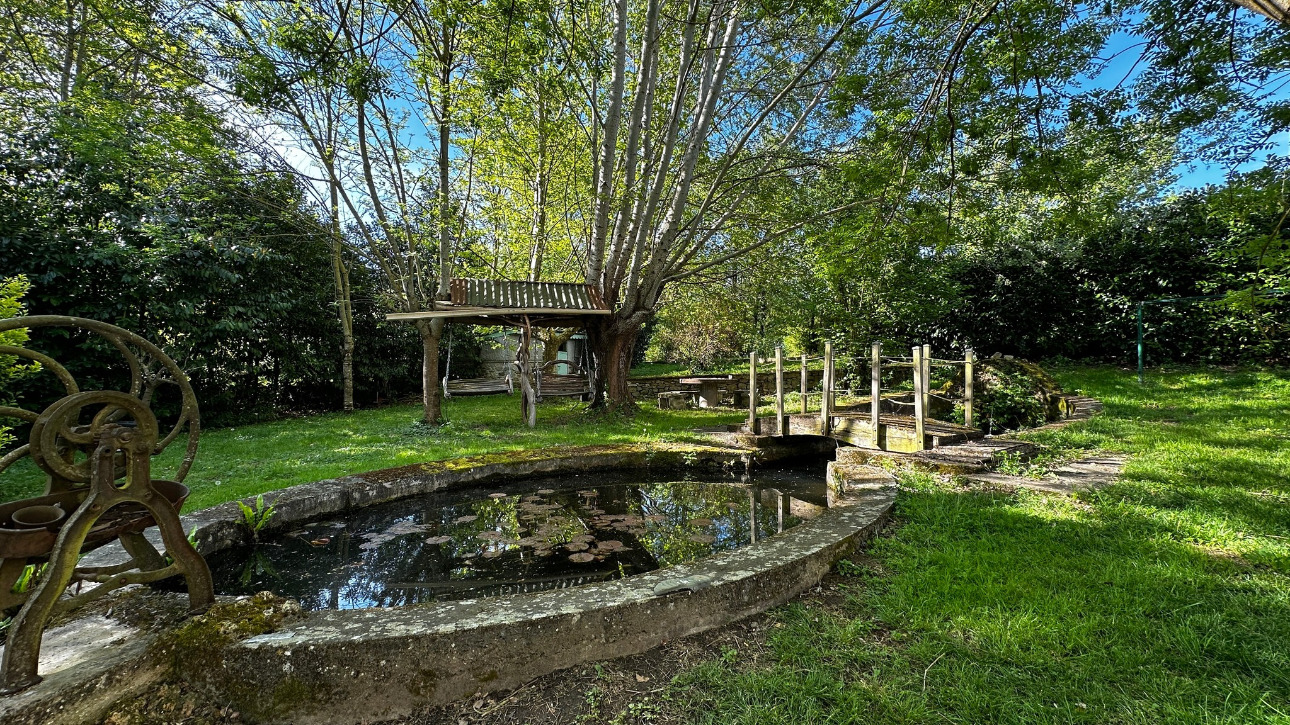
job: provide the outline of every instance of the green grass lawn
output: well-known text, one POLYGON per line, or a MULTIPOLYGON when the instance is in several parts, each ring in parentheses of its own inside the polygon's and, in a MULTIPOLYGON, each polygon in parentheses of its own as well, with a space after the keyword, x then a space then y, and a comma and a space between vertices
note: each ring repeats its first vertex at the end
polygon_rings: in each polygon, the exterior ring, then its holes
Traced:
MULTIPOLYGON (((184 510, 193 511, 227 501, 306 482, 414 463, 504 451, 580 445, 696 440, 694 428, 736 422, 745 416, 740 411, 662 411, 643 405, 639 414, 631 419, 614 416, 591 417, 584 413, 585 405, 565 398, 540 405, 537 427, 529 429, 521 422, 518 395, 453 398, 445 402, 444 413, 450 424, 434 429, 418 425, 420 406, 406 405, 328 414, 202 432, 197 460, 185 482, 194 490, 184 510)), ((45 478, 26 458, 0 476, 0 502, 40 494, 45 478)), ((154 476, 173 472, 183 445, 180 441, 154 462, 154 476)))
MULTIPOLYGON (((1101 449, 1132 454, 1122 480, 1106 490, 1073 498, 978 491, 927 475, 905 474, 893 525, 856 563, 839 564, 843 597, 779 607, 766 639, 687 671, 652 701, 679 720, 706 723, 1048 723, 1290 723, 1290 445, 1290 372, 1193 371, 1156 374, 1141 388, 1130 372, 1111 369, 1056 370, 1063 384, 1103 400, 1105 414, 1062 430, 1028 435, 1048 447, 1052 462, 1101 449)), ((694 440, 694 427, 739 421, 743 412, 659 411, 645 406, 636 418, 588 418, 573 401, 543 405, 537 429, 522 426, 514 396, 449 400, 445 411, 452 424, 435 430, 419 427, 416 406, 401 406, 208 431, 191 476, 193 508, 313 480, 415 462, 500 451, 567 445, 694 440)), ((0 499, 37 493, 40 478, 29 465, 0 477, 0 499)))
POLYGON ((704 723, 1221 723, 1290 722, 1290 465, 1290 373, 1195 371, 1155 375, 1141 388, 1129 372, 1107 369, 1057 371, 1062 384, 1104 400, 1106 414, 1060 431, 1031 434, 1062 458, 1080 450, 1121 451, 1133 455, 1119 484, 1079 499, 975 491, 925 475, 905 475, 890 534, 876 541, 860 565, 841 564, 843 603, 799 603, 775 610, 776 625, 752 657, 737 651, 684 673, 666 696, 679 718, 704 723))

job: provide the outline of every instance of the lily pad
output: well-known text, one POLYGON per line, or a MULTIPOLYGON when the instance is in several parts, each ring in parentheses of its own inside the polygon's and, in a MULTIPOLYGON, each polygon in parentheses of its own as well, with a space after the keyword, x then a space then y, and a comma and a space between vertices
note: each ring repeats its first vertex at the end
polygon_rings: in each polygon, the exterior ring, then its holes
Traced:
POLYGON ((595 560, 596 557, 588 553, 582 552, 580 553, 575 553, 568 556, 569 560, 575 563, 586 563, 595 560))
POLYGON ((453 537, 446 535, 431 536, 425 539, 425 543, 434 545, 446 543, 452 541, 453 537))

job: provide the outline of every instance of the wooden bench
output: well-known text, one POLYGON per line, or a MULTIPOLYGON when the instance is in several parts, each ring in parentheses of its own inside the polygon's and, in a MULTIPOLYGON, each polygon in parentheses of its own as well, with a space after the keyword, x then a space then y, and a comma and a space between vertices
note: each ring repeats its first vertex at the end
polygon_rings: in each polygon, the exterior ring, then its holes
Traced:
POLYGON ((514 390, 512 377, 508 374, 505 378, 481 378, 450 380, 446 377, 442 381, 444 397, 501 394, 512 394, 514 390))
MULTIPOLYGON (((536 395, 539 402, 548 397, 578 397, 583 400, 589 400, 592 393, 589 380, 586 375, 577 372, 570 374, 559 374, 540 369, 536 382, 536 395)), ((553 361, 545 366, 562 363, 568 364, 563 361, 553 361)))

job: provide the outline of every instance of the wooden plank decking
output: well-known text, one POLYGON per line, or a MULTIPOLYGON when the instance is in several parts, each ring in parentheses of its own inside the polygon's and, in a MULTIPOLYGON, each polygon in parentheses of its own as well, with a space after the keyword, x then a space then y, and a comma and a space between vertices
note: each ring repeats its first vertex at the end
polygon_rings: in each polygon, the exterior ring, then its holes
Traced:
MULTIPOLYGON (((926 419, 924 429, 924 441, 922 446, 917 446, 915 419, 911 416, 884 414, 880 416, 879 429, 875 436, 869 412, 839 412, 831 415, 828 434, 822 433, 821 416, 817 414, 799 414, 787 415, 786 434, 792 436, 806 435, 815 436, 823 435, 858 447, 903 452, 909 452, 955 444, 984 437, 980 430, 949 422, 926 419)), ((775 416, 758 417, 759 432, 764 435, 777 435, 779 430, 775 416)))

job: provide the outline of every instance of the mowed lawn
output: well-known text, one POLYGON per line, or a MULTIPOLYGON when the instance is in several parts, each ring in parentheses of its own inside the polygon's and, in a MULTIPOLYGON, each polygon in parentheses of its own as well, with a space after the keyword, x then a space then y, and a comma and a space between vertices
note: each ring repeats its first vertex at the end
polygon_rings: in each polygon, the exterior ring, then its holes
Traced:
MULTIPOLYGON (((307 482, 408 464, 482 454, 553 447, 665 441, 698 441, 695 428, 737 422, 745 416, 740 411, 661 411, 645 404, 636 417, 586 415, 585 404, 561 398, 539 406, 538 425, 531 429, 522 423, 517 395, 455 397, 445 402, 444 412, 449 424, 432 429, 418 424, 420 406, 404 405, 304 417, 230 428, 203 431, 196 461, 185 482, 193 491, 184 511, 193 511, 230 500, 307 482)), ((40 494, 45 477, 26 458, 0 477, 0 502, 40 494)), ((155 478, 173 473, 184 446, 182 438, 153 463, 155 478)))
MULTIPOLYGON (((1290 453, 1290 372, 1196 370, 1153 374, 1141 388, 1130 371, 1086 368, 1054 371, 1069 390, 1086 392, 1105 402, 1105 414, 1059 431, 1031 434, 1056 460, 1103 449, 1132 455, 1122 480, 1106 490, 1073 498, 982 491, 928 475, 905 474, 892 526, 853 562, 839 564, 842 597, 778 607, 765 637, 690 670, 618 718, 623 723, 658 720, 707 723, 1290 723, 1290 453)), ((544 405, 535 430, 521 425, 516 397, 454 399, 445 406, 450 425, 430 430, 416 424, 417 407, 401 406, 208 431, 191 476, 193 508, 322 478, 422 461, 550 446, 697 440, 693 428, 739 421, 742 412, 659 411, 647 406, 634 418, 588 416, 573 401, 544 405)), ((37 493, 41 477, 28 465, 0 477, 0 499, 37 493)), ((157 466, 163 474, 175 462, 169 453, 157 466)))
POLYGON ((1100 492, 1075 498, 979 491, 927 475, 905 475, 892 526, 860 559, 839 565, 844 600, 781 607, 765 641, 692 669, 675 681, 661 704, 680 721, 721 723, 1290 723, 1290 377, 1287 372, 1186 372, 1155 374, 1140 388, 1132 373, 1111 369, 1057 371, 1067 389, 1082 390, 1105 401, 1105 415, 1034 439, 1056 448, 1119 451, 1132 455, 1121 482, 1100 492))

